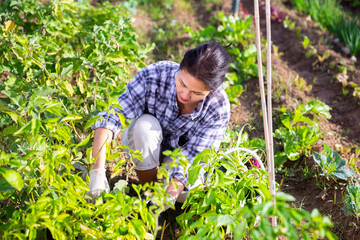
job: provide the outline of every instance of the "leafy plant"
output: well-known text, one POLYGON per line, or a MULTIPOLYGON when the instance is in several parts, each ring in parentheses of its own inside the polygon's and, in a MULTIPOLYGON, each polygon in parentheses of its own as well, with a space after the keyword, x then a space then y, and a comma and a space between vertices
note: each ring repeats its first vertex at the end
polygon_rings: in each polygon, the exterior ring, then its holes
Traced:
POLYGON ((324 176, 327 178, 339 179, 343 180, 347 180, 347 178, 352 177, 354 176, 354 172, 352 170, 346 169, 344 168, 346 164, 345 160, 341 159, 340 155, 335 151, 331 150, 328 145, 324 142, 324 155, 318 155, 320 154, 314 152, 313 154, 313 158, 315 162, 319 165, 322 171, 319 175, 324 176))
POLYGON ((336 28, 334 28, 334 32, 343 43, 349 48, 351 55, 355 56, 360 50, 360 27, 359 20, 354 17, 349 19, 348 17, 344 16, 342 16, 336 23, 336 28))
MULTIPOLYGON (((57 239, 110 239, 123 237, 143 239, 147 231, 156 231, 156 219, 155 214, 165 202, 163 184, 147 186, 155 192, 154 196, 160 204, 156 209, 149 211, 144 200, 140 200, 140 191, 145 191, 139 186, 132 186, 138 192, 137 196, 130 197, 126 193, 124 184, 118 184, 114 192, 103 194, 94 202, 87 196, 89 179, 82 179, 72 164, 79 163, 87 168, 95 161, 91 156, 91 125, 97 120, 95 116, 99 110, 111 110, 111 107, 118 107, 116 97, 125 90, 126 80, 131 79, 131 71, 142 68, 147 53, 154 47, 150 44, 146 46, 139 45, 128 14, 121 5, 113 6, 107 2, 94 7, 87 1, 55 0, 44 3, 33 0, 25 1, 5 1, 1 6, 0 17, 3 24, 0 31, 0 72, 2 77, 0 107, 0 140, 1 144, 0 165, 0 235, 7 239, 46 239, 48 234, 57 239)), ((108 148, 107 153, 108 160, 113 159, 119 168, 124 163, 117 152, 111 152, 108 148)))
POLYGON ((314 21, 320 24, 320 26, 327 28, 329 32, 335 34, 349 49, 351 54, 354 56, 360 51, 360 29, 359 20, 356 15, 352 15, 344 11, 341 6, 339 1, 335 0, 292 0, 293 5, 300 11, 310 15, 314 21))
POLYGON ((296 24, 296 22, 290 19, 289 18, 287 15, 283 21, 283 25, 285 29, 286 28, 290 30, 293 30, 295 28, 296 24))
POLYGON ((292 112, 285 109, 280 110, 284 113, 280 116, 282 125, 276 130, 274 136, 275 137, 282 140, 284 152, 278 152, 275 157, 275 161, 277 165, 284 163, 288 159, 293 161, 298 159, 302 156, 309 156, 313 145, 322 137, 321 130, 318 124, 317 116, 321 115, 329 119, 331 117, 329 106, 319 101, 311 101, 306 104, 300 104, 298 108, 292 112), (312 118, 307 116, 312 113, 312 118))
MULTIPOLYGON (((185 212, 176 218, 183 231, 179 239, 224 239, 225 235, 234 237, 234 239, 240 239, 248 235, 253 239, 274 239, 278 236, 285 236, 291 239, 298 239, 299 237, 308 238, 328 237, 330 239, 338 239, 329 229, 332 225, 330 221, 327 217, 322 217, 316 209, 311 214, 304 210, 293 208, 285 202, 295 200, 292 196, 279 192, 276 196, 276 207, 274 207, 268 188, 267 175, 265 171, 254 168, 247 169, 244 164, 245 158, 237 157, 242 154, 231 154, 219 153, 217 156, 215 152, 207 151, 197 156, 194 161, 205 164, 209 183, 190 191, 189 195, 183 206, 185 212), (272 228, 269 218, 276 215, 278 219, 278 225, 272 228), (210 171, 211 168, 206 166, 213 166, 216 170, 210 171)), ((199 173, 196 169, 200 166, 197 164, 189 168, 189 177, 195 179, 199 173)))
POLYGON ((354 183, 356 184, 349 184, 347 187, 347 193, 344 200, 345 206, 343 209, 344 210, 346 215, 352 215, 359 219, 360 215, 360 187, 359 183, 354 183))
POLYGON ((306 36, 305 36, 302 42, 302 45, 304 49, 307 49, 310 43, 310 41, 308 37, 306 36))

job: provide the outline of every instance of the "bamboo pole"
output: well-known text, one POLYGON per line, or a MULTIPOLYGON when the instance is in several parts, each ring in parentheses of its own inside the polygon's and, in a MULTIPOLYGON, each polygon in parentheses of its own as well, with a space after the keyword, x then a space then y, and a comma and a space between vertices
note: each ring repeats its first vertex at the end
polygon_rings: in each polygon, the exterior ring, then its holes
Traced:
MULTIPOLYGON (((267 109, 265 94, 263 76, 261 54, 260 29, 259 14, 259 0, 254 0, 254 9, 256 32, 256 36, 257 58, 258 66, 259 84, 261 99, 261 104, 263 116, 264 131, 266 147, 266 151, 267 161, 269 176, 269 186, 271 194, 273 197, 274 204, 276 204, 275 199, 275 187, 274 168, 273 159, 272 154, 273 156, 272 143, 272 138, 270 141, 270 136, 272 136, 272 126, 269 130, 269 122, 272 123, 272 120, 269 121, 269 117, 267 109)), ((268 44, 267 56, 271 58, 271 39, 268 44), (268 50, 270 46, 270 51, 268 50)), ((271 78, 270 80, 270 92, 268 89, 268 95, 270 95, 270 108, 271 106, 271 78)), ((270 75, 271 77, 271 61, 267 63, 267 69, 270 69, 270 75)), ((275 226, 276 224, 276 218, 272 217, 272 225, 275 226)), ((269 9, 268 11, 270 15, 270 7, 265 7, 267 11, 269 9)), ((270 27, 270 21, 268 25, 268 17, 267 19, 267 28, 270 27)), ((270 6, 269 0, 266 0, 267 6, 270 6)), ((269 71, 267 75, 269 77, 269 71)))
MULTIPOLYGON (((267 82, 267 105, 268 113, 267 111, 268 117, 269 137, 270 153, 268 162, 270 162, 271 166, 271 171, 269 171, 269 175, 271 174, 272 183, 269 181, 271 195, 275 196, 275 186, 274 155, 273 136, 273 132, 272 109, 272 67, 271 54, 272 50, 271 31, 271 15, 270 0, 266 0, 266 22, 267 44, 267 72, 266 76, 267 82)), ((277 225, 277 221, 276 217, 272 217, 272 225, 275 226, 277 225)), ((273 197, 273 203, 276 207, 276 201, 275 197, 273 197)))

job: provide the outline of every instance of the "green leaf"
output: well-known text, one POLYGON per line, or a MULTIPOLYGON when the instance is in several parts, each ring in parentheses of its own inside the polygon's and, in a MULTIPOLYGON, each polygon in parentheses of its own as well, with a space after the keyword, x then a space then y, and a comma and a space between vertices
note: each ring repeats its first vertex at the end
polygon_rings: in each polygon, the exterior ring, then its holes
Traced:
POLYGON ((72 121, 76 121, 82 119, 83 117, 79 115, 74 114, 70 114, 68 115, 61 120, 61 122, 66 121, 70 121, 68 120, 72 121))
POLYGON ((4 104, 0 101, 0 112, 5 112, 10 109, 9 108, 8 106, 4 104))
POLYGON ((142 220, 140 219, 131 219, 130 222, 131 223, 130 228, 130 232, 131 232, 135 235, 137 239, 142 239, 145 234, 146 233, 144 224, 142 220))
POLYGON ((226 92, 229 99, 231 101, 237 104, 240 104, 239 100, 236 98, 238 97, 242 94, 243 90, 243 89, 242 85, 238 84, 236 85, 235 85, 227 89, 226 92))
POLYGON ((17 172, 11 169, 8 169, 0 167, 0 172, 2 175, 6 180, 6 181, 19 191, 24 187, 24 183, 22 178, 20 174, 17 172))
POLYGON ((304 49, 307 49, 310 42, 309 38, 306 36, 305 36, 302 43, 304 49))
POLYGON ((231 224, 235 222, 234 218, 226 214, 227 215, 216 215, 208 217, 208 220, 211 222, 215 223, 217 228, 223 226, 225 226, 231 224))
POLYGON ((301 151, 301 147, 299 143, 294 141, 286 141, 284 145, 286 156, 287 154, 288 159, 293 161, 298 159, 300 157, 301 151))
POLYGON ((343 170, 338 170, 333 172, 332 175, 337 178, 343 180, 347 180, 348 176, 349 177, 355 176, 355 173, 351 170, 345 169, 341 169, 343 170))
POLYGON ((331 117, 330 111, 330 107, 324 103, 320 101, 313 101, 315 100, 308 102, 307 105, 312 107, 311 110, 313 112, 317 114, 323 115, 324 116, 328 119, 332 118, 331 117))
POLYGON ((20 117, 16 112, 8 112, 10 111, 6 112, 12 119, 14 122, 18 123, 18 121, 20 117))
POLYGON ((236 225, 235 224, 234 235, 234 240, 242 240, 246 235, 246 224, 243 222, 240 223, 236 225))
POLYGON ((55 65, 55 70, 58 75, 60 75, 60 73, 61 67, 59 62, 58 61, 55 65))
POLYGON ((196 165, 191 165, 188 171, 188 177, 189 175, 188 180, 189 178, 188 182, 190 186, 191 185, 195 183, 195 182, 198 178, 202 165, 198 164, 196 165))
POLYGON ((119 113, 117 113, 118 116, 122 126, 124 127, 125 125, 125 118, 123 114, 119 113))
POLYGON ((96 116, 94 117, 89 119, 85 125, 84 129, 86 130, 87 129, 90 127, 95 123, 96 123, 96 122, 100 117, 101 116, 96 116))
POLYGON ((208 193, 206 195, 204 199, 204 202, 203 207, 205 207, 209 206, 216 201, 216 192, 212 189, 210 189, 208 193))
POLYGON ((283 116, 282 114, 281 119, 281 121, 284 126, 288 129, 290 130, 292 127, 292 120, 290 116, 283 116))
POLYGON ((38 87, 38 88, 33 90, 33 91, 36 96, 47 96, 52 94, 56 92, 57 90, 54 89, 50 87, 46 86, 40 86, 42 87, 38 87))
POLYGON ((286 162, 287 158, 286 154, 283 152, 277 152, 275 155, 274 163, 277 167, 278 166, 286 162))
POLYGON ((3 90, 2 93, 8 96, 16 105, 20 107, 23 101, 22 97, 21 95, 16 93, 12 91, 3 90))
POLYGON ((73 68, 73 64, 72 64, 68 65, 68 66, 63 68, 63 71, 62 69, 60 76, 61 74, 61 77, 65 76, 71 72, 73 68))
POLYGON ((277 201, 294 201, 296 200, 295 197, 292 196, 292 195, 284 193, 285 192, 277 192, 275 196, 277 201))
POLYGON ((59 140, 64 141, 66 143, 70 143, 71 139, 71 135, 70 128, 66 126, 60 126, 57 122, 56 125, 56 134, 53 136, 59 140))
POLYGON ((65 81, 59 84, 59 85, 64 92, 67 96, 73 96, 74 92, 72 85, 67 81, 65 81))
POLYGON ((113 191, 115 194, 116 194, 121 191, 127 186, 128 182, 124 180, 119 180, 115 185, 113 191))
POLYGON ((265 237, 265 239, 272 239, 270 240, 274 239, 273 235, 272 233, 273 233, 272 229, 273 229, 271 225, 267 219, 262 219, 264 220, 261 220, 259 228, 263 233, 265 237))
POLYGON ((86 143, 87 145, 91 137, 90 133, 85 139, 76 145, 76 148, 78 148, 86 145, 86 143))
POLYGON ((216 227, 225 226, 233 223, 236 221, 233 219, 234 218, 228 215, 220 215, 220 217, 219 215, 217 219, 217 223, 216 227))
POLYGON ((36 118, 32 119, 31 124, 31 126, 32 136, 35 137, 37 136, 41 125, 41 121, 38 119, 34 119, 36 118))
POLYGON ((0 181, 0 192, 6 193, 10 193, 15 191, 16 190, 12 185, 7 182, 5 178, 1 178, 0 181))
POLYGON ((319 165, 321 165, 321 160, 320 155, 314 152, 313 154, 313 158, 315 162, 319 165))
POLYGON ((32 121, 30 121, 22 127, 16 132, 15 131, 14 136, 21 134, 25 132, 27 132, 31 130, 32 125, 32 121))

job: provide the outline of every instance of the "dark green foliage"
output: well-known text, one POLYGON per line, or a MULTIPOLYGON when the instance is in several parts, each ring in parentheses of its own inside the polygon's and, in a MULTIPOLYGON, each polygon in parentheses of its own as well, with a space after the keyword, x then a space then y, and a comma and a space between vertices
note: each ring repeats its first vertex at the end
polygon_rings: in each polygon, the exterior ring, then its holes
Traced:
POLYGON ((284 148, 284 152, 278 152, 275 158, 275 164, 278 165, 284 163, 288 159, 293 161, 298 159, 302 156, 309 156, 311 152, 312 147, 318 140, 322 138, 321 130, 318 124, 317 116, 321 115, 327 118, 331 117, 329 112, 330 110, 329 106, 319 101, 311 101, 306 104, 300 104, 298 108, 292 112, 285 109, 280 110, 284 113, 280 116, 282 125, 275 132, 274 137, 281 139, 281 144, 284 148), (312 114, 313 118, 306 116, 312 114))
POLYGON ((350 177, 356 176, 352 170, 346 169, 344 168, 346 164, 345 160, 341 159, 340 155, 335 151, 332 151, 326 143, 324 143, 324 155, 320 155, 316 153, 313 153, 313 158, 316 163, 321 167, 321 173, 319 174, 328 178, 330 177, 336 179, 346 180, 350 177))
POLYGON ((292 0, 293 5, 300 11, 310 15, 314 21, 319 23, 323 27, 327 28, 330 32, 335 34, 349 49, 351 54, 354 56, 360 51, 360 26, 359 17, 348 13, 344 12, 338 0, 292 0))

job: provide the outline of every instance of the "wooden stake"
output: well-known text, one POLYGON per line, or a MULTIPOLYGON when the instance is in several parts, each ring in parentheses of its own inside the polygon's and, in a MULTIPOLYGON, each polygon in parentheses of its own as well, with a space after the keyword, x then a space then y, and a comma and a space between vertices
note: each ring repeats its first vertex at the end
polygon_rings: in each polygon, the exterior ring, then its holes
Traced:
MULTIPOLYGON (((271 54, 272 50, 271 33, 271 15, 270 0, 266 0, 266 22, 267 44, 267 82, 267 106, 268 112, 269 141, 270 153, 268 162, 270 162, 271 166, 271 171, 269 171, 269 175, 271 175, 268 180, 272 179, 272 182, 269 181, 271 195, 275 196, 275 190, 274 157, 273 134, 272 108, 272 67, 271 54)), ((275 226, 277 225, 277 220, 275 215, 272 219, 272 225, 275 226)), ((275 197, 273 197, 273 203, 276 207, 276 201, 275 197)))
MULTIPOLYGON (((269 185, 270 191, 273 197, 274 205, 276 207, 275 194, 275 179, 273 159, 273 153, 272 132, 272 128, 273 127, 269 128, 269 121, 272 126, 272 114, 270 114, 270 121, 268 116, 265 94, 263 76, 261 54, 260 29, 259 16, 259 4, 258 0, 254 0, 254 6, 256 33, 257 60, 258 64, 259 83, 261 99, 261 103, 263 116, 264 131, 266 147, 267 161, 269 176, 269 185)), ((270 105, 267 107, 271 110, 271 40, 268 39, 267 61, 267 69, 269 69, 267 73, 268 85, 270 82, 270 92, 268 87, 268 93, 270 105), (270 51, 268 50, 270 46, 270 51)), ((266 0, 266 6, 267 14, 270 13, 270 0, 266 0)), ((267 25, 267 34, 272 34, 268 30, 270 27, 270 18, 267 17, 266 21, 267 25), (269 18, 269 24, 267 23, 269 18)), ((272 225, 275 226, 276 224, 276 218, 272 218, 272 225)))

